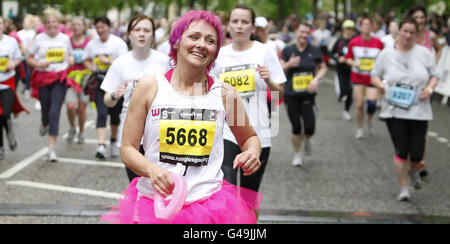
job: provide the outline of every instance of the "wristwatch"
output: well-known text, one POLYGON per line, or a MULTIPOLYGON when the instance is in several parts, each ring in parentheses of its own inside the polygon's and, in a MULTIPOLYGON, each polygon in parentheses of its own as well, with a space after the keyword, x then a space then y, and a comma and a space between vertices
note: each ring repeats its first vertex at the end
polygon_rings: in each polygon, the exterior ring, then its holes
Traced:
POLYGON ((430 96, 432 93, 433 95, 434 89, 428 86, 428 87, 425 88, 425 91, 429 92, 430 96))
POLYGON ((110 98, 114 101, 116 101, 116 99, 113 91, 111 94, 110 92, 110 98))

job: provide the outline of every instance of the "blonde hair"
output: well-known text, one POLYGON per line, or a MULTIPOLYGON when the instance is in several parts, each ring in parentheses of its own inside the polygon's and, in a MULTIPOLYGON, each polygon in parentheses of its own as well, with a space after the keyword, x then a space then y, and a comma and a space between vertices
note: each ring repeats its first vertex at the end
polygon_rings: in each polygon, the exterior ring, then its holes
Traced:
POLYGON ((34 16, 32 14, 28 14, 24 17, 23 24, 23 29, 27 30, 32 29, 33 29, 33 24, 34 16))
POLYGON ((43 20, 45 24, 47 22, 49 17, 52 16, 56 17, 59 23, 60 22, 62 21, 63 17, 60 11, 57 9, 51 7, 47 7, 43 12, 43 20))

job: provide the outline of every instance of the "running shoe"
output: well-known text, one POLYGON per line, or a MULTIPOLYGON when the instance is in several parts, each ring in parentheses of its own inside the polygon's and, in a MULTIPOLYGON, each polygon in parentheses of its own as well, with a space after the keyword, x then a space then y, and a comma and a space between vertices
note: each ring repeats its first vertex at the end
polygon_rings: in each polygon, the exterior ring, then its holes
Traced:
POLYGON ((41 105, 39 101, 37 101, 34 106, 34 109, 38 111, 42 110, 41 109, 41 105))
POLYGON ((76 143, 80 144, 84 144, 85 141, 84 136, 83 134, 78 134, 78 142, 76 143))
POLYGON ((401 191, 397 198, 397 201, 409 201, 411 200, 411 196, 410 191, 408 187, 403 187, 402 186, 401 191))
POLYGON ((114 158, 120 156, 120 152, 119 147, 117 143, 118 142, 112 142, 110 146, 111 156, 112 157, 114 158))
POLYGON ((349 112, 347 111, 343 111, 342 115, 344 120, 349 121, 353 120, 352 119, 352 118, 349 112))
POLYGON ((428 172, 426 168, 425 167, 425 162, 426 161, 422 160, 419 165, 418 167, 419 173, 420 178, 424 181, 426 181, 428 177, 428 172))
POLYGON ((45 126, 41 124, 40 128, 39 129, 39 133, 41 136, 45 136, 48 132, 49 128, 48 130, 48 126, 45 126))
POLYGON ((300 153, 296 153, 293 159, 292 164, 294 166, 298 167, 303 165, 303 154, 301 151, 300 153))
POLYGON ((415 189, 420 190, 422 187, 422 182, 419 175, 419 173, 416 169, 416 171, 412 171, 408 172, 410 178, 411 184, 415 189))
POLYGON ((68 134, 67 138, 67 142, 70 144, 73 143, 76 133, 76 129, 74 128, 70 128, 68 134))
POLYGON ((310 139, 306 138, 305 137, 304 144, 304 151, 306 156, 311 156, 312 148, 310 139))
POLYGON ((17 146, 17 142, 15 136, 15 134, 12 128, 12 123, 11 119, 8 119, 7 121, 8 125, 7 134, 7 138, 9 145, 9 146, 12 151, 16 150, 17 146))
POLYGON ((58 162, 58 157, 56 155, 55 151, 49 151, 48 157, 48 161, 52 163, 54 163, 58 162))
POLYGON ((356 136, 355 134, 356 139, 362 139, 364 137, 364 133, 363 129, 358 128, 356 132, 356 136))
POLYGON ((107 156, 107 151, 105 145, 99 145, 96 151, 96 155, 95 157, 99 159, 105 159, 107 156))

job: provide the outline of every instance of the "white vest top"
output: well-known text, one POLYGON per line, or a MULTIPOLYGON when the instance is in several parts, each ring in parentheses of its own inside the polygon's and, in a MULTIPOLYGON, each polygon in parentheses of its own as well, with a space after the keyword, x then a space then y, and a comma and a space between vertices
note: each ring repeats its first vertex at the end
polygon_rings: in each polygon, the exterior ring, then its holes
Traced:
MULTIPOLYGON (((176 92, 163 74, 157 72, 158 90, 156 96, 147 115, 143 138, 143 144, 146 158, 161 168, 184 175, 188 188, 186 203, 190 203, 210 196, 221 189, 223 174, 221 167, 224 153, 223 144, 223 128, 225 120, 225 111, 221 94, 222 85, 221 81, 215 81, 208 93, 202 96, 188 96, 176 92)), ((137 185, 140 194, 152 198, 155 192, 148 178, 141 178, 137 185)))

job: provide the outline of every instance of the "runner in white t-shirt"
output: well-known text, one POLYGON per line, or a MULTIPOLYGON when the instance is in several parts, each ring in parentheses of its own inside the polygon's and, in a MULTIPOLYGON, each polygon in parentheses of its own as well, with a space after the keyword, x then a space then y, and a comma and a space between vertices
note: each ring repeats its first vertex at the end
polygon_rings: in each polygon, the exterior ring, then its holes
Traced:
POLYGON ((110 124, 111 126, 111 157, 119 157, 119 152, 117 144, 117 139, 120 121, 120 113, 122 109, 123 98, 112 108, 108 108, 104 103, 104 99, 105 92, 100 87, 105 77, 108 70, 115 59, 128 52, 128 48, 125 42, 117 36, 110 34, 110 30, 111 24, 108 18, 104 17, 100 17, 95 20, 95 25, 99 38, 91 41, 86 47, 85 52, 83 55, 83 63, 87 69, 95 73, 96 77, 96 81, 93 79, 95 90, 95 102, 97 110, 97 119, 96 130, 98 142, 99 144, 96 151, 96 158, 101 159, 105 159, 107 156, 106 145, 106 138, 107 132, 106 125, 108 113, 111 116, 110 124))
POLYGON ((22 108, 18 111, 14 109, 15 106, 20 105, 17 98, 16 91, 15 69, 21 62, 22 56, 17 41, 13 38, 3 34, 4 28, 4 19, 0 16, 0 160, 4 159, 5 153, 3 145, 3 128, 5 128, 6 133, 10 149, 14 151, 17 147, 17 142, 12 127, 11 113, 17 113, 24 110, 22 108))
MULTIPOLYGON (((128 26, 127 32, 131 42, 132 50, 116 59, 108 71, 101 87, 105 92, 104 99, 106 106, 110 107, 114 107, 120 98, 124 98, 122 110, 120 116, 120 124, 118 136, 118 144, 120 147, 123 128, 129 103, 131 99, 133 91, 140 79, 153 73, 164 73, 170 68, 169 63, 169 57, 165 54, 152 49, 151 48, 154 36, 154 23, 152 18, 144 15, 138 15, 131 20, 128 26)), ((127 168, 127 174, 131 182, 136 176, 132 171, 127 168)))
POLYGON ((56 9, 49 7, 44 12, 45 32, 41 33, 36 36, 30 49, 30 53, 26 63, 34 67, 30 85, 32 89, 32 96, 40 100, 42 120, 39 130, 40 135, 45 136, 48 132, 49 136, 49 149, 48 160, 53 163, 58 161, 55 151, 56 141, 59 131, 59 122, 61 109, 65 96, 67 88, 73 85, 71 80, 67 78, 68 67, 74 63, 70 38, 66 35, 57 31, 60 25, 61 13, 56 9))
MULTIPOLYGON (((241 173, 241 186, 258 191, 269 155, 271 144, 271 135, 269 113, 267 103, 267 87, 272 91, 279 92, 282 97, 283 89, 283 84, 286 80, 282 67, 276 55, 270 48, 270 47, 259 42, 250 40, 250 36, 255 28, 255 15, 253 9, 243 4, 238 4, 230 12, 229 30, 233 39, 233 43, 223 47, 220 51, 216 62, 221 68, 219 76, 223 83, 227 83, 235 87, 240 94, 243 101, 251 123, 261 141, 263 150, 260 159, 262 166, 258 172, 251 176, 244 177, 241 173)), ((233 169, 233 161, 236 155, 242 152, 229 128, 225 125, 224 134, 224 145, 225 151, 224 162, 222 168, 224 172, 226 180, 236 185, 237 171, 233 169)))

